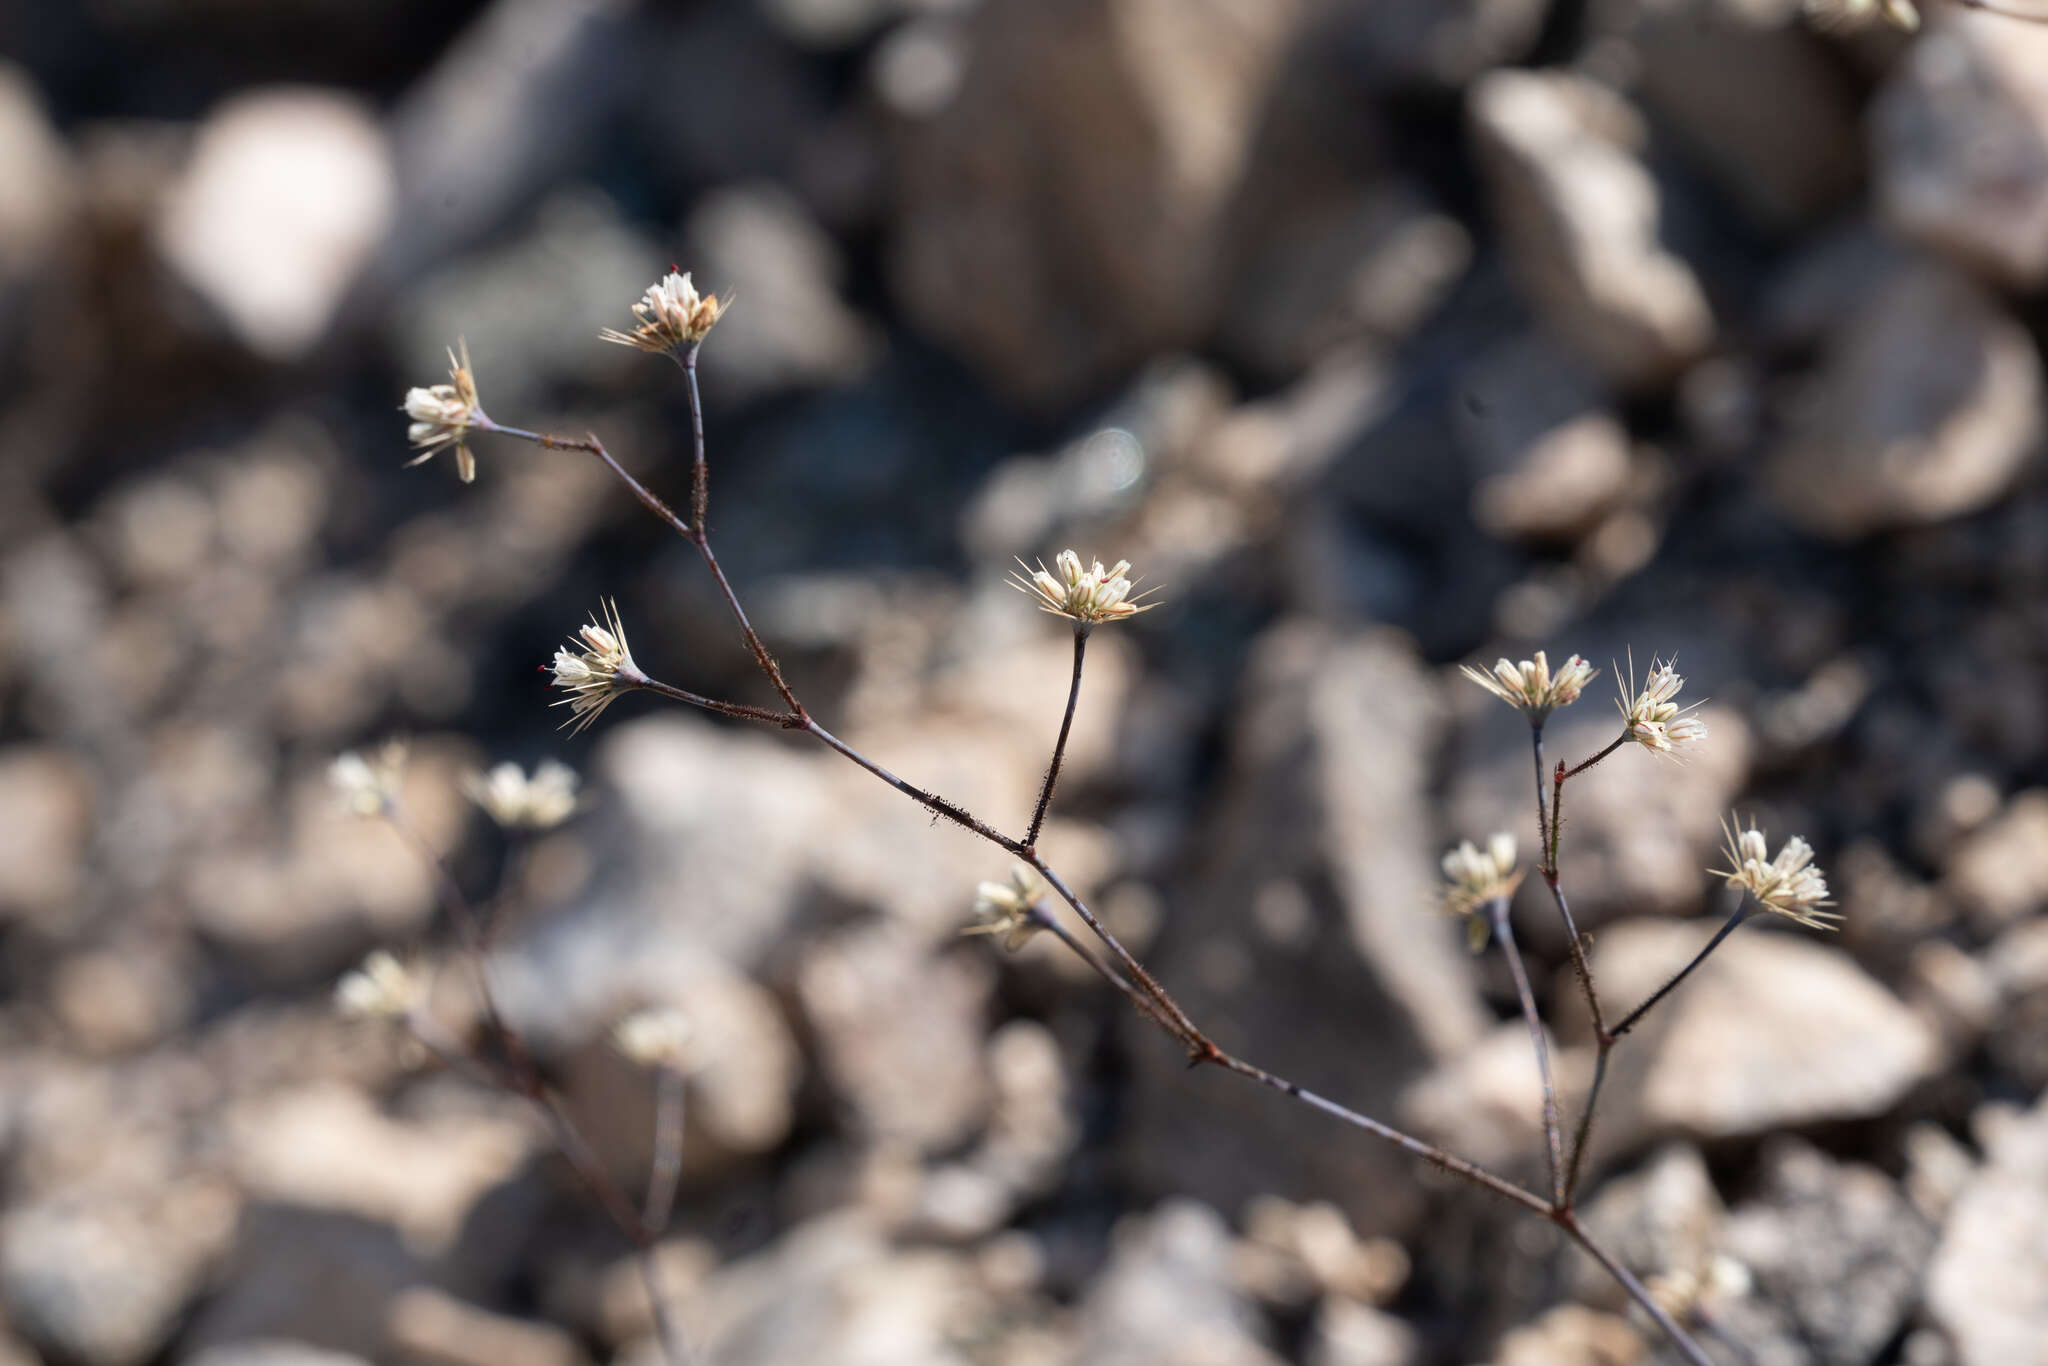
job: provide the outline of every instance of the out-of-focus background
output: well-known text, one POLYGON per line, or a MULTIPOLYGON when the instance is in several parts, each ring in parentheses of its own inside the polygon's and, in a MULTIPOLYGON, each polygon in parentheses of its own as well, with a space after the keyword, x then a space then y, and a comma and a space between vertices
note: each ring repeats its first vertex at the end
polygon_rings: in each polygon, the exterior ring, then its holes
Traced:
MULTIPOLYGON (((1611 1001, 1626 1006, 1707 937, 1718 820, 1732 808, 1815 842, 1847 922, 1840 935, 1749 927, 1623 1050, 1597 1139, 1591 1215, 1641 1273, 1702 1285, 1716 1359, 1774 1365, 2024 1366, 2048 1338, 2048 493, 2040 469, 2048 273, 2048 29, 1932 4, 1921 33, 1821 31, 1789 0, 489 0, 26 0, 0 21, 0 1362, 84 1366, 405 1361, 504 1366, 653 1359, 646 1311, 623 1251, 524 1110, 332 1008, 334 979, 376 945, 447 957, 428 877, 387 829, 338 817, 323 772, 337 750, 412 735, 407 809, 497 921, 493 967, 509 1012, 627 1185, 645 1179, 650 1087, 603 1042, 622 1011, 674 1004, 695 1027, 682 1207, 665 1257, 703 1360, 718 1366, 1591 1364, 1667 1360, 1589 1263, 1537 1226, 1282 1098, 1203 1072, 1046 941, 1013 955, 956 933, 1003 860, 814 746, 629 698, 582 736, 558 733, 539 665, 609 595, 648 671, 701 693, 769 702, 694 558, 585 458, 484 439, 472 487, 443 459, 405 471, 403 390, 440 381, 460 337, 498 421, 603 436, 655 488, 683 494, 687 410, 672 366, 595 340, 673 262, 735 302, 704 350, 716 545, 806 702, 879 760, 1012 830, 1022 826, 1064 701, 1067 637, 1001 577, 1064 546, 1136 563, 1163 605, 1097 637, 1048 852, 1227 1047, 1538 1183, 1535 1078, 1503 968, 1431 909, 1441 851, 1504 826, 1534 844, 1524 727, 1453 668, 1540 649, 1626 665, 1675 652, 1712 733, 1687 765, 1622 752, 1574 786, 1563 866, 1611 1001), (587 775, 586 812, 518 857, 456 790, 464 770, 550 756, 587 775)), ((1576 1092, 1588 1065, 1556 922, 1534 887, 1516 909, 1576 1092)), ((1552 756, 1583 756, 1615 730, 1606 681, 1552 725, 1552 756)), ((459 1032, 475 1011, 445 973, 441 1016, 459 1032)))

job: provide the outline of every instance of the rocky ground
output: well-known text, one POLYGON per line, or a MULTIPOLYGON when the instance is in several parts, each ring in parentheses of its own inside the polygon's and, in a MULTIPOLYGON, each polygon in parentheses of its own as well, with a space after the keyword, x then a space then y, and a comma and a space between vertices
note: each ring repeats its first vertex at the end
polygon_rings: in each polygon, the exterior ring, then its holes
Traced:
MULTIPOLYGON (((957 932, 1003 859, 815 746, 629 698, 570 738, 535 667, 610 594, 645 668, 696 692, 769 702, 694 557, 583 457, 483 440, 475 485, 407 459, 399 399, 466 336, 493 417, 604 438, 657 488, 681 493, 688 414, 672 369, 595 338, 673 261, 735 301, 703 356, 720 554, 811 708, 882 762, 1009 828, 1028 813, 1064 697, 1066 640, 1002 575, 1066 545, 1136 562, 1163 605, 1098 636, 1047 851, 1226 1047, 1539 1183, 1537 1086, 1505 969, 1431 909, 1438 855, 1504 825, 1534 843, 1521 722, 1455 673, 1501 654, 1678 655, 1711 737, 1685 767, 1631 749, 1582 780, 1562 861, 1606 992, 1635 998, 1706 938, 1722 814, 1812 839, 1847 920, 1840 934, 1748 927, 1622 1050, 1595 1148, 1590 1220, 1641 1273, 1696 1286, 1716 1360, 1765 1366, 2028 1366, 2048 1354, 2048 487, 2041 466, 2048 297, 2048 28, 1929 3, 1921 31, 1823 31, 1791 0, 429 0, 24 4, 0 24, 0 1363, 533 1366, 657 1359, 635 1270, 526 1109, 333 1006, 333 981, 377 945, 451 959, 430 876, 386 828, 340 817, 324 777, 336 751, 410 733, 407 811, 494 921, 502 1001, 622 1182, 645 1181, 653 1101, 605 1033, 629 1008, 676 1005, 694 1025, 681 1207, 663 1260, 706 1364, 1637 1365, 1674 1360, 1596 1268, 1541 1227, 1281 1098, 1202 1071, 1043 938, 1014 956, 957 932), (552 756, 582 771, 590 800, 571 825, 514 851, 459 793, 465 771, 552 756)), ((1515 909, 1574 1089, 1591 1063, 1555 916, 1533 886, 1515 909)), ((1603 683, 1552 726, 1552 754, 1590 753, 1614 732, 1603 683)), ((439 1018, 460 1033, 477 1015, 449 973, 439 1018)))

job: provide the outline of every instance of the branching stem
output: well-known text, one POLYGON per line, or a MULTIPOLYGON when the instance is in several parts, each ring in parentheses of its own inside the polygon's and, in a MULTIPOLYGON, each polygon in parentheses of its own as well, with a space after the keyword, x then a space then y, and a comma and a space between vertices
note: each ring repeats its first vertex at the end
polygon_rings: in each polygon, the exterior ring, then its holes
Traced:
MULTIPOLYGON (((1545 1092, 1545 1125, 1553 1192, 1549 1200, 1454 1154, 1335 1102, 1228 1053, 1213 1042, 1036 849, 1060 771, 1078 700, 1087 632, 1076 629, 1073 675, 1059 737, 1025 838, 1004 835, 949 800, 905 781, 823 727, 799 702, 748 619, 709 545, 707 474, 693 347, 683 358, 692 415, 692 514, 684 520, 620 466, 595 435, 577 441, 488 424, 488 429, 553 448, 581 450, 596 455, 652 513, 695 546, 711 572, 758 666, 775 688, 786 711, 719 702, 648 678, 635 685, 722 715, 803 731, 918 804, 1026 862, 1055 890, 1108 952, 1107 961, 1048 916, 1042 925, 1132 1001, 1135 1008, 1182 1044, 1192 1066, 1212 1064, 1332 1116, 1477 1187, 1557 1224, 1602 1264, 1663 1329, 1693 1366, 1714 1365, 1627 1269, 1579 1227, 1570 1202, 1581 1151, 1575 1151, 1568 1169, 1562 1157, 1561 1123, 1548 1054, 1524 966, 1507 927, 1504 902, 1496 914, 1496 929, 1510 960, 1525 1018, 1530 1024, 1545 1092)), ((1600 1037, 1608 1041, 1581 942, 1555 873, 1562 783, 1618 749, 1626 735, 1575 768, 1556 767, 1547 819, 1543 810, 1541 728, 1534 738, 1540 832, 1545 842, 1544 873, 1571 937, 1574 961, 1600 1037)), ((624 1206, 625 1228, 643 1250, 653 1246, 653 1190, 646 1216, 624 1206)), ((641 1265, 658 1310, 664 1303, 654 1259, 646 1255, 641 1265)), ((664 1325, 662 1339, 674 1362, 683 1360, 681 1342, 664 1325)), ((610 1194, 593 1185, 609 1211, 621 1197, 612 1183, 610 1194)), ((574 1164, 573 1133, 558 1138, 574 1164)), ((1591 1119, 1581 1123, 1580 1150, 1591 1119)))

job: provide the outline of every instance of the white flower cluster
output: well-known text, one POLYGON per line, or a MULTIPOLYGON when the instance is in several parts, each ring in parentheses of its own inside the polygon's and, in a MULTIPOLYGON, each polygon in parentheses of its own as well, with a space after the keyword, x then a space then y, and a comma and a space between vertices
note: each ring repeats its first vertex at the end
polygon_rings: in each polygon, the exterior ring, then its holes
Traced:
POLYGON ((580 779, 573 770, 555 760, 544 760, 530 777, 516 763, 506 762, 494 766, 487 774, 471 773, 463 779, 463 791, 499 825, 505 829, 546 830, 559 825, 576 811, 580 779))
POLYGON ((551 666, 555 686, 570 693, 557 704, 571 708, 569 725, 574 733, 589 725, 615 698, 646 680, 632 658, 614 603, 606 603, 602 622, 594 619, 579 630, 580 649, 558 648, 551 666))
POLYGON ((1624 685, 1624 694, 1632 694, 1632 701, 1616 703, 1623 716, 1627 738, 1655 753, 1672 754, 1683 747, 1703 740, 1708 732, 1704 721, 1691 713, 1698 704, 1682 708, 1673 700, 1683 686, 1684 678, 1675 672, 1675 661, 1655 661, 1640 691, 1636 690, 1632 676, 1624 685))
POLYGON ((1097 559, 1084 568, 1079 555, 1069 548, 1056 555, 1053 572, 1041 565, 1034 571, 1020 560, 1025 572, 1012 575, 1013 586, 1035 596, 1042 610, 1067 617, 1082 626, 1123 620, 1158 605, 1128 599, 1135 582, 1129 577, 1130 563, 1122 559, 1107 568, 1097 559))
POLYGON ((654 354, 668 354, 701 342, 722 315, 727 304, 716 296, 701 296, 694 287, 689 274, 672 271, 650 289, 631 307, 640 324, 628 333, 606 327, 599 334, 601 340, 629 346, 654 354))
POLYGON ((1596 674, 1595 668, 1575 653, 1553 674, 1549 667, 1545 653, 1539 649, 1531 659, 1516 664, 1503 656, 1490 673, 1468 665, 1460 667, 1466 676, 1503 701, 1527 714, 1532 723, 1540 723, 1554 710, 1577 700, 1585 686, 1596 674))
POLYGON ((465 342, 458 342, 459 352, 450 351, 451 383, 409 389, 402 406, 410 421, 407 440, 422 453, 407 463, 407 468, 424 462, 444 448, 452 448, 459 478, 467 484, 475 479, 475 460, 466 443, 469 434, 484 418, 465 342))
POLYGON ((1021 863, 1013 865, 1008 882, 984 881, 978 885, 975 911, 981 922, 962 930, 967 934, 1000 934, 1005 951, 1016 952, 1042 925, 1044 913, 1038 904, 1047 890, 1033 869, 1021 863))
POLYGON ((1833 929, 1842 915, 1822 909, 1833 904, 1822 870, 1813 865, 1814 850, 1801 836, 1791 836, 1773 859, 1764 836, 1753 824, 1746 830, 1734 825, 1725 827, 1730 868, 1712 870, 1725 879, 1727 886, 1743 888, 1762 908, 1814 929, 1833 929))
POLYGON ((1466 840, 1443 856, 1441 867, 1449 886, 1445 894, 1446 909, 1459 914, 1469 913, 1498 898, 1511 897, 1522 877, 1516 866, 1517 848, 1515 838, 1505 831, 1492 835, 1483 851, 1466 840))

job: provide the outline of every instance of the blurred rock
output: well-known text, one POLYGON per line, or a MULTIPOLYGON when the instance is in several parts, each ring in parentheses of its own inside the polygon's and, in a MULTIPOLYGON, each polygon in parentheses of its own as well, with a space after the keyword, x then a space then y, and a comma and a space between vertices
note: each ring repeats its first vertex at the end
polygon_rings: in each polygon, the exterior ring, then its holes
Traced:
MULTIPOLYGON (((20 280, 52 248, 57 230, 71 207, 74 191, 69 153, 51 123, 29 73, 10 62, 0 62, 0 163, 10 169, 0 188, 0 283, 20 280)), ((6 301, 0 299, 0 321, 12 313, 6 301)))
POLYGON ((1640 1366, 1649 1360, 1649 1346, 1626 1319, 1567 1303, 1551 1310, 1533 1324, 1515 1330, 1501 1340, 1494 1357, 1494 1366, 1640 1366))
POLYGON ((157 237, 165 258, 188 284, 218 310, 247 347, 270 360, 296 360, 323 336, 339 303, 390 224, 395 194, 394 177, 383 138, 367 106, 352 98, 311 89, 281 89, 240 94, 216 110, 198 131, 188 169, 165 203, 157 237))
POLYGON ((1714 332, 1713 316, 1690 267, 1660 244, 1658 189, 1638 157, 1646 136, 1640 115, 1607 87, 1568 73, 1500 70, 1479 79, 1467 102, 1475 156, 1485 176, 1510 267, 1542 320, 1614 384, 1645 390, 1663 385, 1704 352, 1714 332))
MULTIPOLYGON (((1222 805, 1210 815, 1200 860, 1178 889, 1153 971, 1220 1046, 1339 1101, 1379 1115, 1428 1062, 1461 1055, 1486 1029, 1468 962, 1450 919, 1434 916, 1436 836, 1424 797, 1441 720, 1440 702, 1406 639, 1388 631, 1344 637, 1298 621, 1275 628, 1260 641, 1248 666, 1222 805), (1354 1045, 1361 1036, 1376 1040, 1365 1054, 1354 1045)), ((1260 1194, 1340 1199, 1356 1227, 1368 1234, 1407 1227, 1420 1211, 1409 1161, 1313 1112, 1205 1069, 1194 1072, 1135 1020, 1137 1069, 1122 1146, 1134 1173, 1151 1188, 1192 1193, 1224 1209, 1260 1194), (1185 1143, 1191 1131, 1205 1135, 1199 1148, 1185 1143)))
POLYGON ((1947 1222, 1927 1275, 1927 1310, 1955 1343, 1959 1366, 1999 1366, 2039 1360, 2042 1344, 2048 1341, 2048 1247, 2038 1235, 2048 1217, 2048 1099, 2023 1117, 2012 1116, 1982 1127, 1987 1149, 1985 1165, 1963 1190, 1947 1222))
POLYGON ((46 1357, 91 1366, 137 1366, 158 1356, 208 1279, 233 1235, 236 1209, 234 1194, 218 1182, 186 1181, 150 1196, 128 1199, 116 1195, 15 1203, 0 1221, 0 1287, 9 1326, 29 1339, 46 1357))
POLYGON ((191 1366, 370 1366, 366 1358, 281 1338, 256 1338, 213 1346, 182 1358, 191 1366))
POLYGON ((1413 1366, 1421 1360, 1421 1340, 1415 1329, 1393 1315, 1357 1302, 1331 1297, 1318 1308, 1302 1358, 1306 1366, 1413 1366))
POLYGON ((1761 1191, 1729 1216, 1723 1248, 1749 1271, 1754 1290, 1747 1298, 1715 1307, 1717 1322, 1748 1348, 1760 1366, 1864 1366, 1878 1358, 1912 1316, 1936 1233, 1883 1174, 1871 1168, 1835 1162, 1798 1140, 1778 1139, 1764 1151, 1761 1191))
POLYGON ((1356 9, 1339 9, 1340 19, 1320 40, 1334 45, 1346 58, 1361 65, 1367 78, 1375 83, 1420 89, 1457 87, 1495 66, 1515 64, 1528 54, 1541 32, 1550 7, 1549 0, 1391 0, 1356 9))
POLYGON ((64 747, 17 745, 0 750, 0 918, 64 910, 79 890, 83 871, 81 865, 93 825, 93 786, 89 769, 75 753, 64 747))
POLYGON ((414 1288, 399 1296, 391 1307, 386 1325, 390 1344, 409 1361, 425 1366, 583 1366, 589 1359, 570 1335, 550 1325, 504 1317, 429 1288, 414 1288))
POLYGON ((936 956, 899 929, 885 927, 824 938, 805 953, 797 975, 797 988, 826 1078, 840 1101, 854 1110, 856 1130, 867 1140, 910 1145, 928 1152, 956 1147, 979 1123, 989 1102, 979 1038, 994 981, 993 966, 984 955, 963 951, 936 956))
POLYGON ((1991 1015, 1986 1047, 1999 1069, 2019 1087, 2032 1091, 2048 1086, 2048 917, 2033 916, 2003 931, 1980 956, 1985 973, 1996 986, 2000 1005, 1991 1015))
POLYGON ((1467 231, 1410 186, 1397 184, 1368 188, 1342 184, 1304 190, 1293 204, 1278 203, 1248 187, 1245 197, 1265 219, 1243 257, 1221 341, 1267 375, 1292 377, 1343 345, 1399 339, 1426 320, 1464 273, 1472 252, 1467 231))
MULTIPOLYGON (((1678 1130, 1707 1139, 1761 1133, 1790 1125, 1878 1115, 1939 1067, 1939 1045, 1928 1025, 1840 953, 1792 934, 1747 927, 1731 937, 1613 1052, 1605 1095, 1614 1112, 1606 1133, 1678 1130)), ((1646 998, 1703 947, 1715 924, 1629 921, 1598 934, 1592 963, 1603 1001, 1621 1009, 1646 998)))
POLYGON ((1993 933, 2048 906, 2048 789, 2035 788, 2013 795, 1994 819, 1969 834, 1958 845, 1950 859, 1944 887, 1964 907, 1981 933, 1993 933))
POLYGON ((1653 0, 1633 8, 1642 16, 1627 35, 1639 61, 1635 88, 1647 108, 1665 120, 1758 225, 1780 232, 1817 221, 1844 203, 1858 188, 1864 160, 1856 93, 1829 54, 1791 21, 1794 5, 1745 3, 1741 0, 1653 0), (1726 79, 1733 70, 1746 73, 1741 84, 1726 79))
POLYGON ((900 125, 896 151, 895 227, 888 251, 894 291, 913 322, 969 360, 994 388, 1035 407, 1057 407, 1098 389, 1152 351, 1193 341, 1215 321, 1220 216, 1243 170, 1255 117, 1298 12, 1287 0, 1159 5, 1130 0, 994 0, 969 14, 964 68, 949 101, 900 125))
MULTIPOLYGON (((1707 1275, 1727 1214, 1698 1148, 1675 1142, 1659 1148, 1637 1169, 1600 1186, 1582 1214, 1587 1228, 1622 1264, 1665 1285, 1697 1284, 1707 1275)), ((1576 1295, 1587 1302, 1618 1313, 1626 1311, 1633 1302, 1616 1281, 1588 1258, 1573 1262, 1576 1295)))
POLYGON ((1523 337, 1494 348, 1476 360, 1464 378, 1454 421, 1474 474, 1473 517, 1482 529, 1507 540, 1572 541, 1596 525, 1622 494, 1630 475, 1630 441, 1626 428, 1604 400, 1599 384, 1553 344, 1539 337, 1523 337))
POLYGON ((407 286, 422 269, 484 237, 582 158, 631 86, 615 77, 626 65, 633 35, 624 0, 494 0, 407 92, 388 121, 399 184, 398 212, 379 267, 385 288, 407 286))
POLYGON ((1258 1341, 1258 1318, 1252 1307, 1237 1296, 1229 1279, 1229 1234, 1214 1211, 1190 1201, 1174 1200, 1160 1205, 1148 1216, 1128 1216, 1113 1234, 1110 1260, 1079 1311, 1077 1360, 1098 1366, 1277 1366, 1280 1360, 1258 1341))
POLYGON ((407 1288, 430 1279, 430 1267, 405 1249, 393 1228, 343 1214, 276 1205, 253 1205, 245 1211, 233 1253, 225 1262, 219 1284, 180 1334, 179 1349, 192 1355, 257 1339, 287 1339, 318 1343, 327 1349, 382 1360, 390 1347, 385 1322, 390 1306, 407 1288))
POLYGON ((703 288, 733 298, 735 307, 717 325, 717 364, 706 368, 703 381, 712 392, 736 402, 760 398, 783 389, 848 384, 862 377, 880 346, 880 340, 839 297, 845 266, 836 244, 788 192, 768 183, 722 190, 706 197, 694 210, 685 231, 689 262, 703 288))
POLYGON ((428 1256, 447 1250, 479 1195, 511 1176, 523 1163, 538 1138, 525 1123, 506 1118, 448 1117, 428 1123, 408 1123, 385 1117, 359 1092, 334 1083, 242 1101, 223 1117, 227 1140, 241 1184, 255 1197, 315 1209, 327 1209, 397 1226, 409 1248, 428 1256))
POLYGON ((1323 1200, 1301 1205, 1273 1196, 1260 1196, 1249 1203, 1244 1214, 1245 1237, 1233 1251, 1233 1280, 1244 1291, 1283 1311, 1297 1311, 1321 1298, 1327 1306, 1386 1304, 1396 1298, 1408 1280, 1412 1266, 1403 1245, 1388 1238, 1359 1238, 1339 1208, 1323 1200))
POLYGON ((1908 264, 1872 287, 1836 329, 1822 368, 1790 417, 1786 436, 1768 457, 1763 477, 1774 503, 1789 520, 1825 536, 1844 540, 1887 528, 1935 523, 1986 506, 2005 492, 2032 462, 2040 432, 2041 360, 2030 337, 1981 288, 1955 268, 1929 260, 1908 264))
POLYGON ((2048 28, 1995 15, 1960 11, 1939 13, 1923 38, 1907 48, 1875 106, 1872 117, 1877 199, 1892 226, 1960 263, 1995 274, 2014 287, 2030 290, 2048 279, 2048 28))
MULTIPOLYGON (((719 1270, 706 1284, 695 1313, 698 1350, 722 1366, 817 1366, 821 1363, 885 1363, 904 1366, 952 1366, 959 1361, 956 1335, 972 1333, 989 1312, 967 1260, 957 1254, 927 1249, 893 1249, 863 1217, 848 1213, 812 1220, 754 1256, 719 1270)), ((659 1361, 651 1349, 633 1360, 659 1361)))

